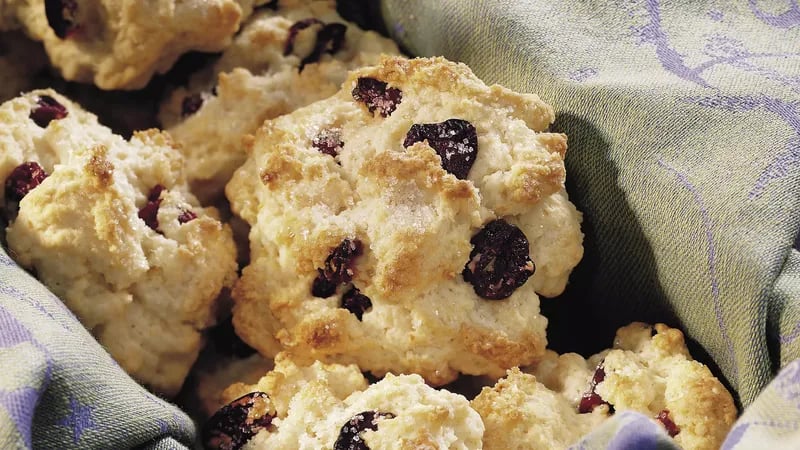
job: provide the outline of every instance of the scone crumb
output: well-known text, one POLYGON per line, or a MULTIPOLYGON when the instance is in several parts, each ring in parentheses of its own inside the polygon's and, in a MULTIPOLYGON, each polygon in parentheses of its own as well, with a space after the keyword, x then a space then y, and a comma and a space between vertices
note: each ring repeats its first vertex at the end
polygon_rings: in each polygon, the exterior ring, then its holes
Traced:
POLYGON ((97 145, 91 148, 91 156, 89 161, 86 166, 86 169, 92 174, 99 185, 103 187, 109 187, 113 182, 114 165, 106 158, 108 150, 106 146, 102 145, 97 145))

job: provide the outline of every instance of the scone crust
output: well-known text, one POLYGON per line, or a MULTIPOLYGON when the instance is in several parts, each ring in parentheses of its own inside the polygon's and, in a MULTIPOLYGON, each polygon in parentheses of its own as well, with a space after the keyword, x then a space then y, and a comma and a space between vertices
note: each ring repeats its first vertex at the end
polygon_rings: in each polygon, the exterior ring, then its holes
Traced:
POLYGON ((231 37, 238 29, 241 21, 253 11, 254 0, 158 0, 145 2, 137 0, 74 0, 75 9, 70 14, 70 19, 74 24, 65 35, 58 36, 47 19, 44 0, 26 1, 11 0, 3 13, 8 19, 0 23, 7 28, 19 27, 30 37, 44 44, 51 62, 66 80, 93 83, 103 89, 141 89, 154 74, 166 72, 182 54, 192 50, 211 52, 219 51, 229 44, 231 37))
MULTIPOLYGON (((41 90, 25 94, 0 106, 0 181, 4 182, 16 167, 25 162, 36 162, 50 175, 19 202, 19 211, 6 230, 8 245, 16 261, 33 272, 57 295, 133 377, 163 394, 176 394, 196 357, 202 343, 201 330, 214 323, 215 301, 224 288, 231 288, 236 276, 236 256, 230 229, 219 222, 214 208, 203 209, 187 190, 182 174, 182 161, 169 136, 154 129, 137 133, 127 142, 98 123, 96 118, 53 90, 41 90), (66 108, 67 116, 40 126, 28 117, 43 97, 50 97, 66 108), (158 229, 151 229, 139 215, 156 185, 164 187, 158 198, 160 205, 155 209, 158 229), (179 218, 185 214, 195 216, 187 221, 179 218)), ((0 205, 12 209, 16 205, 0 205)))
POLYGON ((684 449, 718 449, 736 419, 737 411, 731 395, 723 385, 705 365, 691 359, 681 331, 658 323, 654 327, 641 323, 633 323, 617 331, 614 348, 605 355, 603 362, 606 374, 605 380, 597 386, 597 392, 618 409, 633 409, 655 417, 663 410, 667 410, 672 421, 679 427, 680 431, 675 437, 675 441, 684 449))
MULTIPOLYGON (((675 424, 678 432, 674 437, 675 442, 684 449, 718 449, 736 419, 737 411, 731 395, 706 366, 692 359, 686 347, 682 331, 660 324, 652 325, 636 322, 618 329, 613 347, 597 354, 587 360, 574 353, 559 355, 549 351, 533 366, 526 368, 549 393, 561 396, 571 407, 572 414, 578 416, 600 415, 607 418, 613 410, 617 412, 630 410, 642 413, 662 425, 657 417, 662 414, 675 424), (578 414, 581 397, 591 390, 591 381, 601 364, 603 375, 593 390, 605 403, 594 408, 591 413, 578 414)), ((541 422, 535 414, 527 414, 522 418, 525 429, 536 429, 547 426, 547 422, 541 422)), ((504 416, 495 426, 501 431, 510 426, 523 426, 504 416)), ((519 384, 509 375, 507 383, 519 384)), ((487 435, 494 431, 487 421, 487 435)), ((495 396, 500 389, 499 383, 493 390, 495 396)), ((490 414, 503 414, 488 408, 490 414)), ((479 408, 473 401, 473 405, 480 412, 486 409, 479 408)))
POLYGON ((247 158, 242 138, 255 132, 263 122, 335 94, 351 69, 377 63, 381 54, 400 54, 394 42, 373 32, 359 29, 357 25, 346 21, 337 14, 334 0, 278 1, 276 11, 266 9, 258 12, 242 25, 242 30, 214 64, 193 76, 188 87, 181 87, 172 92, 162 105, 159 117, 162 124, 182 146, 187 165, 188 179, 193 191, 207 205, 224 196, 224 187, 235 171, 247 158), (341 44, 333 54, 323 53, 318 61, 302 64, 316 43, 317 35, 325 25, 340 25, 346 28, 341 44), (300 30, 293 38, 293 51, 286 53, 286 47, 295 24, 312 20, 320 21, 300 30), (191 98, 201 102, 198 110, 191 114, 184 110, 184 102, 191 98))
POLYGON ((597 410, 589 414, 577 414, 572 404, 563 396, 548 389, 533 376, 515 368, 508 371, 507 377, 500 380, 492 387, 486 387, 470 404, 479 413, 485 425, 484 442, 484 450, 498 449, 519 450, 544 448, 553 449, 566 448, 576 442, 605 419, 604 412, 597 410))
POLYGON ((275 369, 267 374, 255 385, 235 384, 225 391, 228 402, 252 392, 261 392, 268 395, 274 416, 271 428, 259 432, 243 448, 252 449, 332 448, 345 424, 353 417, 364 412, 376 412, 385 416, 378 422, 377 430, 365 430, 360 436, 370 449, 482 449, 483 425, 479 416, 463 396, 429 387, 418 375, 389 375, 373 385, 368 384, 355 365, 325 364, 317 361, 309 365, 297 363, 291 355, 282 353, 277 356, 275 369))

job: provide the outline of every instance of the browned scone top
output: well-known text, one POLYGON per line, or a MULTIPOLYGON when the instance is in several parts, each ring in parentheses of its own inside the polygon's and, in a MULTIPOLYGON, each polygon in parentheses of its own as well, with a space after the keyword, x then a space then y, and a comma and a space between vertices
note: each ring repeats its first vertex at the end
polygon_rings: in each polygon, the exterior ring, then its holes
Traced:
POLYGON ((203 441, 207 448, 276 449, 294 449, 299 447, 341 450, 348 449, 480 449, 484 427, 478 414, 471 408, 467 399, 457 394, 428 386, 418 375, 390 375, 370 386, 356 365, 326 364, 316 361, 310 364, 299 364, 291 355, 283 353, 276 356, 275 369, 267 373, 255 384, 234 384, 224 392, 228 405, 221 409, 207 422, 202 431, 203 441))
POLYGON ((244 19, 252 13, 254 6, 265 3, 265 0, 160 0, 145 2, 137 0, 11 0, 4 2, 0 11, 0 31, 20 29, 33 39, 43 43, 52 64, 67 80, 94 84, 103 89, 135 89, 144 87, 154 74, 166 72, 182 54, 192 50, 211 52, 219 51, 226 47, 244 19))
POLYGON ((686 450, 710 450, 719 448, 736 419, 737 411, 731 395, 706 366, 692 359, 687 349, 681 331, 662 324, 652 325, 633 323, 619 329, 612 348, 585 359, 574 353, 559 355, 549 350, 535 365, 522 371, 515 369, 493 387, 484 389, 472 402, 472 407, 480 413, 486 427, 484 446, 487 450, 500 449, 565 448, 573 444, 614 414, 626 411, 636 411, 650 418, 686 450))
POLYGON ((181 144, 187 165, 188 179, 194 193, 205 203, 210 204, 224 197, 224 188, 234 172, 247 158, 241 139, 255 132, 264 122, 335 94, 351 69, 378 63, 381 54, 400 54, 397 46, 393 41, 372 31, 366 31, 338 16, 335 0, 282 0, 274 3, 276 8, 261 9, 242 25, 242 30, 214 63, 193 75, 187 87, 180 87, 171 92, 161 106, 159 117, 162 126, 181 144))
POLYGON ((376 374, 414 372, 437 385, 453 380, 458 372, 499 376, 512 366, 530 363, 544 352, 546 319, 539 314, 539 295, 554 296, 563 290, 570 272, 583 255, 580 216, 563 189, 566 136, 544 131, 554 119, 553 109, 533 94, 518 94, 499 86, 486 86, 465 66, 439 58, 411 59, 386 57, 377 66, 354 70, 336 95, 264 124, 252 139, 246 139, 249 157, 225 189, 234 212, 250 223, 251 262, 235 289, 234 325, 243 339, 268 357, 287 347, 300 359, 353 363, 376 374))
POLYGON ((214 322, 216 300, 223 288, 231 287, 236 276, 236 255, 230 228, 219 221, 216 209, 202 207, 189 192, 182 171, 182 160, 169 135, 156 130, 143 131, 126 140, 99 124, 96 117, 52 90, 35 90, 0 105, 0 179, 5 189, 0 208, 9 223, 5 234, 12 256, 22 266, 30 270, 67 305, 128 373, 157 392, 172 395, 178 392, 202 345, 202 331, 214 322))

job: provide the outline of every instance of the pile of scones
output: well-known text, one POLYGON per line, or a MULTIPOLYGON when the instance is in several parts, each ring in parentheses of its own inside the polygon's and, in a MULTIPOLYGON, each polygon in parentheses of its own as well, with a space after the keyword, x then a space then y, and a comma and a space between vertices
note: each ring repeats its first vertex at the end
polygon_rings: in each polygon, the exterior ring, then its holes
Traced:
POLYGON ((549 351, 539 297, 558 297, 583 255, 582 217, 564 191, 567 136, 549 131, 555 112, 537 96, 482 83, 465 65, 438 58, 407 58, 390 39, 341 18, 333 0, 57 0, 19 1, 0 1, 0 174, 4 243, 10 255, 58 296, 133 379, 160 395, 173 399, 192 376, 191 393, 206 416, 201 438, 206 449, 546 449, 572 446, 619 411, 631 410, 647 415, 684 449, 718 449, 738 414, 731 395, 707 367, 693 360, 678 329, 635 322, 619 329, 608 349, 588 358, 549 351), (29 89, 33 74, 48 65, 64 78, 110 90, 136 90, 170 68, 188 50, 220 54, 161 99, 158 129, 139 130, 128 138, 115 133, 77 103, 52 89, 29 89), (476 396, 458 387, 465 375, 481 389, 476 396), (240 351, 226 352, 230 340, 240 351))

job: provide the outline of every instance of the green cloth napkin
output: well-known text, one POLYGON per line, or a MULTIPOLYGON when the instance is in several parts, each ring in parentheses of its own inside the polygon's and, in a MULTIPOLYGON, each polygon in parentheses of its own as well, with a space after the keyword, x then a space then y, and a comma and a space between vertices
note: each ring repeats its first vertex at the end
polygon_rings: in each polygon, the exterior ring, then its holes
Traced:
POLYGON ((585 214, 586 255, 563 298, 547 302, 550 341, 561 350, 596 351, 611 343, 614 329, 632 321, 661 321, 682 328, 709 356, 692 347, 705 362, 715 363, 744 406, 750 405, 778 369, 800 355, 800 255, 795 248, 800 222, 800 9, 796 1, 760 6, 762 2, 624 0, 620 1, 520 1, 396 0, 383 3, 389 30, 416 56, 441 55, 468 64, 484 81, 539 95, 557 111, 553 129, 568 134, 567 188, 571 198, 585 214))
POLYGON ((11 260, 4 250, 0 250, 0 449, 119 449, 139 447, 156 449, 185 448, 180 443, 192 444, 196 429, 190 418, 176 407, 151 394, 132 380, 99 345, 58 298, 11 260))
MULTIPOLYGON (((714 368, 745 409, 723 448, 800 448, 800 359, 800 316, 800 73, 800 8, 795 2, 654 1, 545 1, 383 0, 382 7, 388 30, 415 56, 440 55, 467 63, 484 81, 538 94, 557 109, 557 119, 552 129, 569 134, 567 187, 573 200, 583 212, 586 253, 563 297, 542 302, 550 321, 548 336, 554 349, 588 354, 610 345, 615 328, 632 321, 665 322, 686 331, 694 355, 714 368)), ((195 438, 195 427, 183 412, 140 388, 120 369, 54 296, 0 252, 0 448, 186 448, 195 438)), ((576 448, 670 448, 674 445, 658 427, 642 415, 624 412, 576 444, 576 448)))

